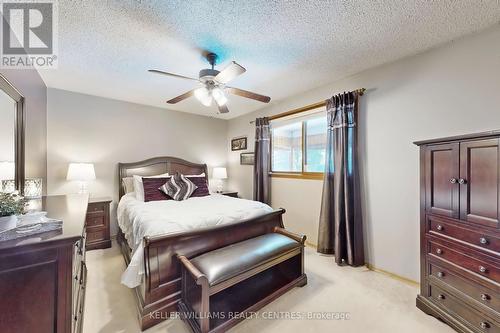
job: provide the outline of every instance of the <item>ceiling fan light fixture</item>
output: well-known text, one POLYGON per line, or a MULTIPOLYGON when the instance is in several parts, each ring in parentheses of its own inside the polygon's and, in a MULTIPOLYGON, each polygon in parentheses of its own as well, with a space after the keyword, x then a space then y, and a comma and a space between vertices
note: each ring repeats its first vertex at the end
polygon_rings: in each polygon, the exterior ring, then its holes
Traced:
POLYGON ((201 87, 197 89, 194 92, 195 97, 204 105, 208 107, 209 106, 212 104, 212 96, 210 95, 210 91, 205 87, 201 87))
POLYGON ((212 90, 212 95, 215 100, 219 106, 222 106, 226 104, 228 100, 224 92, 221 88, 217 87, 212 90))

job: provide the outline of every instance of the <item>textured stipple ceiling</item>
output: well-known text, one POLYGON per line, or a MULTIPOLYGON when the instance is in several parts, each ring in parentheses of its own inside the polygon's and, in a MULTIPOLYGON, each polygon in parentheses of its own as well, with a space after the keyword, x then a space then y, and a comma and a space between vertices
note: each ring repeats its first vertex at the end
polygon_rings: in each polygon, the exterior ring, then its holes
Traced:
POLYGON ((59 0, 59 69, 40 71, 47 86, 67 90, 204 115, 231 118, 262 108, 264 104, 231 95, 228 103, 231 113, 223 116, 217 115, 215 107, 206 108, 193 98, 172 106, 165 104, 166 100, 193 88, 194 82, 149 74, 146 69, 155 68, 195 77, 200 69, 208 67, 201 55, 201 50, 215 51, 223 58, 219 70, 232 59, 246 67, 247 72, 233 81, 231 85, 271 96, 272 103, 372 67, 421 52, 427 49, 500 22, 500 2, 496 0, 458 0, 420 1, 400 0, 305 1, 253 0, 242 1, 155 0, 59 0))

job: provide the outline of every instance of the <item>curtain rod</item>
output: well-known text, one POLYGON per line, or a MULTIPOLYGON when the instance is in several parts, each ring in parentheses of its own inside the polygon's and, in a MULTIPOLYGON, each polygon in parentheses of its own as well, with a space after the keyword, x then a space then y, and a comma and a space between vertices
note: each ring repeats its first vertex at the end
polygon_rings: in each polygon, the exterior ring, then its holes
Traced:
MULTIPOLYGON (((285 117, 303 112, 307 111, 324 106, 326 106, 327 99, 316 103, 312 104, 299 108, 291 110, 281 113, 268 117, 269 120, 273 120, 285 117)), ((358 96, 362 96, 366 90, 365 88, 360 88, 353 91, 358 93, 358 96)), ((249 122, 252 124, 256 122, 253 120, 249 122)))

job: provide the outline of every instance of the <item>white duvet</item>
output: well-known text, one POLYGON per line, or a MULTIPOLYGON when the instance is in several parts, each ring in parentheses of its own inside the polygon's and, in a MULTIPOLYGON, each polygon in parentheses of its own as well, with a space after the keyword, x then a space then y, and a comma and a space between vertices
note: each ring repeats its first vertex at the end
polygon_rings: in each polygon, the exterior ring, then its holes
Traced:
POLYGON ((128 193, 121 198, 117 209, 118 223, 125 236, 129 245, 133 251, 131 260, 121 279, 121 283, 131 288, 140 285, 144 272, 144 264, 143 237, 159 235, 204 228, 243 220, 262 215, 272 211, 271 207, 265 204, 251 200, 239 199, 217 194, 201 197, 196 197, 181 201, 168 200, 148 202, 143 202, 136 199, 134 193, 128 193))

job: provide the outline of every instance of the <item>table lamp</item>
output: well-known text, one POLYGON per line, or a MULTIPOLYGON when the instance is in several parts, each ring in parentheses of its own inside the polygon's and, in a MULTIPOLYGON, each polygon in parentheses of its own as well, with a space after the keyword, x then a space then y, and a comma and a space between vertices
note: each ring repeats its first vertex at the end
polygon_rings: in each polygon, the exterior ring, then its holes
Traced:
POLYGON ((223 179, 227 179, 227 172, 225 167, 215 167, 213 170, 213 178, 218 180, 217 189, 217 193, 222 193, 223 191, 223 179))
POLYGON ((91 180, 95 180, 96 178, 94 167, 93 163, 70 163, 68 169, 67 176, 67 180, 72 181, 79 181, 79 193, 88 193, 87 182, 91 180))

